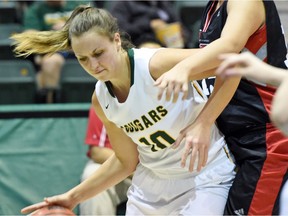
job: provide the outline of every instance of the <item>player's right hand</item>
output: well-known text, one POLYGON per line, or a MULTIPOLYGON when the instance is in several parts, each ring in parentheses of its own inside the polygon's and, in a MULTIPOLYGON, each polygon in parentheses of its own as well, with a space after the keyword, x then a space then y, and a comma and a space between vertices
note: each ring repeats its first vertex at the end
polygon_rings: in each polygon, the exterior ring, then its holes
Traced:
POLYGON ((42 202, 40 202, 26 207, 22 209, 21 208, 21 213, 23 214, 27 214, 31 212, 35 211, 46 206, 50 206, 48 205, 50 204, 44 201, 42 202))
POLYGON ((56 205, 64 207, 69 209, 72 210, 75 208, 78 203, 72 200, 68 194, 69 193, 65 193, 63 194, 57 195, 50 197, 46 198, 45 197, 43 202, 37 203, 26 207, 21 210, 21 213, 26 214, 47 206, 52 205, 56 205))

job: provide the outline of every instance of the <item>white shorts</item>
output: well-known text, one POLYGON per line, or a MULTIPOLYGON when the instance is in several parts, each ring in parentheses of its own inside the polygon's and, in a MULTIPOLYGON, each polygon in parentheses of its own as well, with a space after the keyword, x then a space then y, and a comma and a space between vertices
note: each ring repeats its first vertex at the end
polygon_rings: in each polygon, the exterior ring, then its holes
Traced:
POLYGON ((157 175, 148 169, 139 164, 134 174, 131 186, 128 191, 128 199, 126 211, 126 215, 208 215, 223 215, 228 193, 233 181, 235 174, 234 170, 235 166, 233 162, 228 158, 223 149, 218 156, 217 163, 209 165, 211 166, 203 170, 196 176, 191 174, 191 177, 180 179, 164 178, 157 175))

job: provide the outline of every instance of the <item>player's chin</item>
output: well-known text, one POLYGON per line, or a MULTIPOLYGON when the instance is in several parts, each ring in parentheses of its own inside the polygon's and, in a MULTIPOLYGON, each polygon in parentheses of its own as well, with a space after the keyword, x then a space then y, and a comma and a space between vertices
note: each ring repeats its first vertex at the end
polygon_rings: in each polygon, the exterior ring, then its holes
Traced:
POLYGON ((97 80, 99 80, 103 82, 106 82, 111 80, 111 77, 109 77, 107 72, 103 71, 103 72, 97 74, 91 75, 97 80))
POLYGON ((97 81, 105 82, 110 81, 109 79, 101 78, 96 78, 97 81))

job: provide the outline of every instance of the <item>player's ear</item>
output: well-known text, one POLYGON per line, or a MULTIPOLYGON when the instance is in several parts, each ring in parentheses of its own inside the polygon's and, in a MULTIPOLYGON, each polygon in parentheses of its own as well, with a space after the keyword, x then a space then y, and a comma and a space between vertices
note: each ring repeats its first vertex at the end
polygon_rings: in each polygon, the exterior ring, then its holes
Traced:
POLYGON ((117 48, 117 51, 121 50, 121 37, 119 33, 115 33, 114 36, 114 40, 116 44, 117 48))

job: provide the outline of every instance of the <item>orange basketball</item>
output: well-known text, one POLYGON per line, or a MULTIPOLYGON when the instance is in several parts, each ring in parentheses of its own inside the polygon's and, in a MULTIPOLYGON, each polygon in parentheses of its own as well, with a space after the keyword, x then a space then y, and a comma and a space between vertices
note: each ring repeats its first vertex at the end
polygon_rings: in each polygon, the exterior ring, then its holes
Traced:
POLYGON ((30 216, 76 216, 74 212, 67 208, 66 208, 59 206, 47 206, 37 210, 30 214, 30 216))

